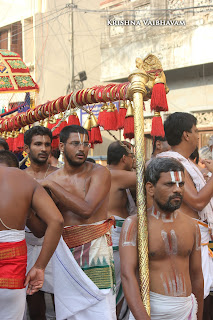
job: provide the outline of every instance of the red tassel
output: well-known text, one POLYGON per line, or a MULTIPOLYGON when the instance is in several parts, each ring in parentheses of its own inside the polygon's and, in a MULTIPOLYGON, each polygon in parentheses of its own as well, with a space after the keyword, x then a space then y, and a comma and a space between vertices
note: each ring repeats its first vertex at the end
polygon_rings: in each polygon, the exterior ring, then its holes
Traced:
POLYGON ((134 138, 134 117, 132 116, 128 116, 130 117, 126 117, 124 123, 124 131, 123 135, 126 140, 126 138, 130 139, 134 138))
POLYGON ((91 144, 91 148, 94 149, 94 143, 92 143, 91 138, 91 130, 87 130, 89 135, 89 143, 91 144))
POLYGON ((117 130, 117 123, 118 113, 116 107, 115 108, 114 104, 110 103, 107 110, 102 117, 103 126, 105 130, 117 130))
POLYGON ((57 123, 52 123, 48 122, 47 127, 50 131, 56 124, 57 123))
POLYGON ((124 126, 125 117, 127 112, 127 109, 122 107, 122 108, 119 109, 118 116, 117 125, 117 129, 119 129, 119 130, 123 128, 124 126))
MULTIPOLYGON (((61 122, 60 126, 56 128, 53 132, 53 136, 59 136, 60 133, 63 128, 67 126, 67 124, 66 120, 65 120, 61 122)), ((58 119, 56 123, 55 122, 54 127, 58 124, 61 119, 58 119)))
POLYGON ((16 138, 14 138, 13 148, 14 152, 22 152, 24 147, 24 134, 20 132, 16 138))
POLYGON ((52 144, 52 149, 54 150, 59 148, 59 137, 53 137, 52 144))
POLYGON ((5 141, 7 141, 9 148, 10 151, 13 151, 13 148, 14 138, 10 137, 5 141))
POLYGON ((166 95, 165 87, 163 83, 158 83, 156 84, 155 84, 152 91, 151 102, 150 107, 151 105, 151 110, 158 111, 168 111, 168 107, 166 95))
POLYGON ((155 114, 152 120, 152 124, 151 135, 154 136, 160 136, 164 137, 165 136, 164 127, 162 121, 162 119, 159 112, 155 112, 155 114))
POLYGON ((80 122, 78 117, 76 113, 74 113, 70 115, 68 119, 68 125, 80 125, 80 122))
POLYGON ((58 136, 60 132, 59 129, 59 127, 57 128, 53 131, 51 130, 59 123, 60 119, 58 119, 57 118, 56 123, 52 124, 48 124, 48 127, 52 132, 53 137, 58 136), (51 127, 52 125, 52 129, 51 127))
POLYGON ((100 127, 99 126, 91 128, 91 143, 94 144, 102 143, 103 142, 100 130, 100 127))
POLYGON ((108 107, 107 104, 106 104, 102 105, 102 106, 99 113, 98 120, 98 124, 99 126, 103 126, 104 122, 105 114, 107 107, 108 107))

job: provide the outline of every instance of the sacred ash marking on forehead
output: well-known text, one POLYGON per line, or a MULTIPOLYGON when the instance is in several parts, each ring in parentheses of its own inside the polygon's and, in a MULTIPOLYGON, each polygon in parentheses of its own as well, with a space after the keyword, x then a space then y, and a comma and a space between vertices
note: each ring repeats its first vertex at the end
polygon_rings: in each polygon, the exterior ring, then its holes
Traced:
POLYGON ((179 187, 179 183, 183 182, 182 181, 182 173, 181 171, 177 171, 173 172, 175 171, 170 171, 171 179, 173 183, 176 183, 177 187, 179 187))
POLYGON ((79 141, 82 145, 85 141, 85 134, 83 134, 82 141, 81 140, 81 136, 79 132, 78 133, 79 141))

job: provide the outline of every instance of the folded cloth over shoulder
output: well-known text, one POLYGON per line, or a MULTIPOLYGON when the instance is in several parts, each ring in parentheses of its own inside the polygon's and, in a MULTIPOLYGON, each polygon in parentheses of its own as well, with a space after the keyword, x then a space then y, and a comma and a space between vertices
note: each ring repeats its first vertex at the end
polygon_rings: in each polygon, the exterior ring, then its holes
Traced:
POLYGON ((54 287, 56 314, 57 320, 65 320, 63 319, 78 320, 90 319, 97 320, 112 320, 116 319, 115 304, 115 295, 112 294, 113 289, 113 271, 112 248, 111 236, 109 230, 114 222, 113 220, 110 222, 102 222, 91 225, 67 227, 65 228, 66 234, 66 244, 62 236, 53 257, 54 287), (78 233, 81 234, 80 240, 76 241, 71 233, 74 229, 74 234, 78 233), (94 238, 94 233, 100 235, 100 230, 104 234, 97 239, 89 240, 94 238), (89 226, 92 226, 93 233, 90 232, 89 226), (87 233, 85 233, 83 227, 86 227, 87 233), (69 247, 74 244, 78 246, 75 247, 69 247), (91 233, 91 238, 87 235, 91 233), (101 228, 93 228, 98 226, 101 228))
POLYGON ((204 282, 204 300, 209 294, 212 287, 213 289, 213 264, 212 253, 209 248, 208 246, 209 242, 211 239, 208 226, 207 224, 196 219, 193 219, 198 223, 201 235, 201 253, 202 267, 204 282))
MULTIPOLYGON (((189 295, 191 296, 185 297, 177 297, 167 296, 159 294, 150 291, 151 320, 196 320, 197 318, 197 302, 195 297, 194 294, 189 295)), ((129 320, 135 320, 134 315, 130 314, 129 320)))

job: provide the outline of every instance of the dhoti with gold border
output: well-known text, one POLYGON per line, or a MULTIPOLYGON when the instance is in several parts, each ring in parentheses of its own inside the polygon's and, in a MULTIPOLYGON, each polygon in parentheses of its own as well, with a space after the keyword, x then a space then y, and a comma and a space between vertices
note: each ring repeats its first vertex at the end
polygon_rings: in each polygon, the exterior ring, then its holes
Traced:
POLYGON ((61 238, 58 246, 53 257, 54 283, 54 288, 56 312, 56 316, 57 320, 81 320, 86 319, 101 320, 116 320, 114 285, 114 269, 112 245, 110 229, 114 222, 113 218, 90 225, 73 226, 64 228, 63 238, 61 238))
POLYGON ((0 319, 9 320, 9 319, 18 320, 22 319, 24 314, 26 297, 26 291, 24 287, 25 276, 26 272, 27 260, 27 248, 25 240, 25 234, 24 230, 4 230, 0 232, 0 319))

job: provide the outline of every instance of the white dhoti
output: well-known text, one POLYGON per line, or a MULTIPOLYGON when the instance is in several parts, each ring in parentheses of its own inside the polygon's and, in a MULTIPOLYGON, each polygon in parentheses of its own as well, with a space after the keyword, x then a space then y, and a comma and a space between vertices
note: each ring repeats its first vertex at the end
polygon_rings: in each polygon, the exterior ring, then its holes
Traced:
POLYGON ((209 295, 210 291, 210 290, 213 286, 213 260, 211 255, 209 254, 212 254, 209 248, 208 247, 209 242, 211 239, 209 232, 209 229, 207 224, 196 219, 195 219, 197 222, 199 226, 201 235, 201 249, 202 265, 202 269, 204 281, 204 299, 209 295))
POLYGON ((125 220, 122 218, 118 216, 114 216, 116 223, 114 229, 114 225, 111 229, 111 232, 113 248, 113 253, 115 269, 116 287, 116 305, 120 303, 121 300, 124 299, 122 306, 118 319, 121 320, 127 320, 129 317, 129 313, 128 306, 124 297, 121 280, 120 263, 119 245, 120 235, 122 227, 123 224, 125 220))
MULTIPOLYGON (((0 288, 0 319, 3 320, 22 320, 24 314, 25 308, 26 294, 26 290, 25 288, 21 289, 10 289, 0 288)), ((4 231, 0 231, 0 243, 11 242, 19 242, 24 240, 25 238, 25 234, 24 230, 2 230, 4 231)), ((2 277, 1 268, 1 259, 0 262, 0 278, 2 277)))
POLYGON ((120 235, 124 219, 118 216, 113 216, 115 217, 116 225, 114 229, 114 225, 111 229, 111 232, 113 248, 113 254, 115 267, 116 285, 116 304, 117 304, 121 301, 124 296, 121 283, 120 263, 119 247, 119 243, 120 235))
MULTIPOLYGON (((194 294, 189 295, 191 296, 185 297, 175 297, 167 296, 159 294, 152 292, 150 292, 151 319, 152 320, 196 320, 197 318, 197 302, 195 297, 194 294)), ((130 314, 129 320, 135 320, 134 315, 130 314)))
MULTIPOLYGON (((31 231, 26 227, 25 228, 26 239, 27 247, 27 252, 28 256, 27 263, 27 273, 33 267, 41 251, 43 243, 44 237, 40 238, 35 237, 31 231)), ((44 283, 41 289, 40 290, 45 292, 52 293, 53 293, 53 277, 52 264, 52 260, 51 258, 45 269, 44 279, 44 283)))
POLYGON ((54 287, 56 314, 57 320, 83 320, 87 319, 98 320, 116 320, 115 295, 113 295, 113 288, 100 290, 79 266, 62 237, 53 256, 54 287))

